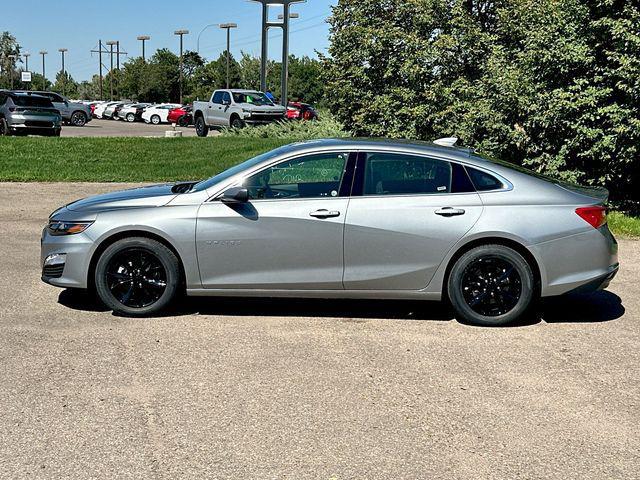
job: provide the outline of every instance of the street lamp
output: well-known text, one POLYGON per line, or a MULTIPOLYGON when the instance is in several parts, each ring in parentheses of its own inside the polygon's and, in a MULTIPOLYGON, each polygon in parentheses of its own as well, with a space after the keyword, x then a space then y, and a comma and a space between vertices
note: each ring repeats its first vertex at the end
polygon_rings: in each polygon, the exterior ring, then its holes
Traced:
POLYGON ((182 30, 177 30, 173 33, 180 37, 180 49, 179 70, 180 68, 179 77, 180 102, 183 103, 183 36, 189 34, 189 30, 181 29, 182 30))
POLYGON ((61 48, 57 50, 61 53, 62 63, 63 84, 63 95, 66 95, 66 82, 65 61, 65 53, 69 50, 65 48, 61 48))
POLYGON ((43 90, 46 90, 46 76, 45 61, 45 57, 48 53, 49 52, 44 50, 39 52, 40 55, 42 55, 42 66, 43 86, 43 90))
POLYGON ((138 40, 142 42, 142 54, 143 62, 146 62, 145 51, 145 42, 149 40, 150 40, 151 37, 147 35, 140 35, 142 36, 138 36, 137 39, 138 40))
POLYGON ((10 67, 9 72, 11 84, 11 90, 15 89, 14 88, 14 73, 15 61, 17 57, 17 55, 16 55, 11 54, 7 56, 10 61, 10 67))
POLYGON ((227 39, 226 62, 226 88, 229 89, 230 87, 230 31, 232 28, 236 28, 239 26, 235 23, 224 23, 219 25, 221 29, 226 29, 227 39))
POLYGON ((200 51, 200 38, 204 31, 211 27, 218 26, 220 25, 216 23, 213 24, 209 24, 204 27, 200 32, 197 38, 197 51, 198 55, 200 51))
POLYGON ((25 71, 29 72, 29 57, 32 55, 28 52, 26 52, 22 55, 25 57, 25 71))

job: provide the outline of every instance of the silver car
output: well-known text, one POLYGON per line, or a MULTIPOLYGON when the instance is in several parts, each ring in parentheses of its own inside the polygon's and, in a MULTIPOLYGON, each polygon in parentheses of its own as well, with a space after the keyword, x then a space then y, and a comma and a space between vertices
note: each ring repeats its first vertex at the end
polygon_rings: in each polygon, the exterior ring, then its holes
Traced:
POLYGON ((49 98, 55 107, 59 111, 63 121, 68 123, 74 126, 81 127, 92 120, 91 106, 77 102, 73 102, 61 95, 54 92, 46 91, 24 91, 21 93, 30 93, 35 94, 49 98))
POLYGON ((485 158, 468 150, 415 142, 342 139, 311 141, 282 147, 253 158, 205 181, 158 185, 91 197, 60 208, 52 214, 42 236, 42 279, 58 287, 95 289, 104 303, 114 311, 128 315, 149 315, 164 309, 181 290, 192 296, 242 296, 450 300, 458 319, 480 325, 502 325, 522 317, 537 298, 605 288, 618 271, 617 244, 606 224, 606 191, 553 182, 514 166, 485 158))
POLYGON ((60 136, 62 125, 62 119, 59 112, 48 98, 34 94, 0 90, 0 136, 15 135, 29 135, 60 136))

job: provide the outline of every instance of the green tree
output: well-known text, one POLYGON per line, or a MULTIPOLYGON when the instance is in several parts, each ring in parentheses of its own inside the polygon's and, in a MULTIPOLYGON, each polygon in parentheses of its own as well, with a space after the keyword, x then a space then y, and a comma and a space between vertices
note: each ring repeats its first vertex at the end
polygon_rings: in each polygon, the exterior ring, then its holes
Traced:
POLYGON ((64 93, 69 98, 76 98, 78 94, 78 84, 72 77, 68 72, 59 72, 56 76, 56 81, 51 88, 54 91, 58 93, 64 93))
POLYGON ((0 67, 2 71, 2 75, 0 75, 0 88, 10 88, 12 76, 13 77, 14 87, 20 81, 16 66, 23 61, 19 58, 21 48, 15 37, 7 31, 0 33, 0 67))
POLYGON ((640 197, 637 187, 640 173, 639 149, 640 143, 640 13, 636 2, 617 0, 409 0, 402 2, 371 0, 340 0, 331 17, 331 44, 328 57, 323 58, 323 74, 332 111, 357 135, 404 137, 427 139, 455 135, 468 145, 513 162, 524 164, 541 171, 588 183, 605 183, 615 197, 640 197))

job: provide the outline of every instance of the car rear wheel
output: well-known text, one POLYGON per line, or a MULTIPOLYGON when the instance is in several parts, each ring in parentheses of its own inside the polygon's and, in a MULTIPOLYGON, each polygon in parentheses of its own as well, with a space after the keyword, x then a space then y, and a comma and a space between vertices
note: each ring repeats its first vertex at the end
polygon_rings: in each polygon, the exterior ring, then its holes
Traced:
POLYGON ((84 112, 77 111, 79 112, 74 112, 71 117, 70 122, 73 125, 77 127, 81 127, 85 125, 87 122, 87 117, 84 112))
POLYGON ((472 324, 486 326, 500 326, 516 321, 528 311, 534 297, 535 287, 533 271, 527 261, 516 251, 503 245, 484 245, 472 249, 462 255, 455 263, 450 273, 448 284, 448 295, 458 319, 472 324))
POLYGON ((200 116, 196 118, 195 128, 196 126, 196 132, 199 137, 205 137, 208 135, 209 129, 205 122, 203 117, 201 116, 200 116))
POLYGON ((126 116, 126 118, 127 122, 132 123, 135 121, 135 115, 132 113, 128 113, 126 116))
POLYGON ((95 271, 95 284, 98 295, 104 304, 115 312, 131 316, 143 316, 156 313, 167 307, 175 297, 181 283, 181 276, 179 262, 175 254, 163 244, 155 240, 142 237, 133 237, 120 240, 111 245, 103 252, 98 260, 95 271))
POLYGON ((151 118, 151 123, 155 125, 159 125, 161 122, 161 120, 159 116, 157 115, 153 115, 151 118))

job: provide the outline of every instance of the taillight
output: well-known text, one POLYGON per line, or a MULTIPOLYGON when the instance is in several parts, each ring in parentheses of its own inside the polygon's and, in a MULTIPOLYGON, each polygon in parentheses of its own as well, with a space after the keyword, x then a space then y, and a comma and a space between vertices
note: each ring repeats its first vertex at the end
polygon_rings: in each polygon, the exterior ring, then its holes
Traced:
POLYGON ((599 228, 607 222, 607 216, 606 208, 602 206, 592 206, 590 207, 581 207, 576 209, 576 214, 592 226, 597 229, 599 228))

